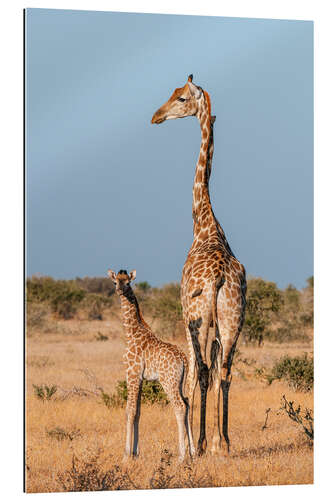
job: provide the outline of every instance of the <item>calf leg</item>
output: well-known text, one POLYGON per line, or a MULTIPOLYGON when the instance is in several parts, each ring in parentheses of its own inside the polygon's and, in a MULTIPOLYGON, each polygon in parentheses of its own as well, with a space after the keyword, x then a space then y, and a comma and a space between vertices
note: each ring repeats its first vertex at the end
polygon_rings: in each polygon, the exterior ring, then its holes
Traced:
MULTIPOLYGON (((124 459, 126 459, 134 454, 134 448, 132 448, 134 422, 137 416, 138 400, 140 393, 140 389, 141 381, 138 379, 133 380, 133 379, 127 380, 128 392, 128 396, 126 410, 126 441, 125 448, 124 459)), ((137 422, 136 428, 137 428, 135 449, 137 450, 138 442, 138 417, 137 422)))

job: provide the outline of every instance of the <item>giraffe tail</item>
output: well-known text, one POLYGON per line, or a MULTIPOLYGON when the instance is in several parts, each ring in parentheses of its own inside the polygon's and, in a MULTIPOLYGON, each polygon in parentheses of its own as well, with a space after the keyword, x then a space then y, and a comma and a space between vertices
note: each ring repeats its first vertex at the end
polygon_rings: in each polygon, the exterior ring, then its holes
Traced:
POLYGON ((215 327, 215 338, 211 345, 210 358, 211 364, 209 370, 209 389, 211 388, 218 369, 218 357, 219 351, 221 347, 220 336, 217 319, 217 296, 218 290, 216 286, 213 294, 212 309, 212 314, 213 318, 212 319, 213 327, 215 327))
POLYGON ((211 388, 217 372, 218 364, 218 354, 221 346, 220 342, 217 337, 212 341, 210 355, 211 364, 209 370, 209 388, 211 388))
POLYGON ((183 369, 181 377, 180 385, 181 393, 182 398, 186 405, 187 407, 188 405, 188 399, 185 395, 186 392, 185 387, 186 389, 186 384, 188 372, 188 363, 187 359, 185 355, 183 355, 183 369))

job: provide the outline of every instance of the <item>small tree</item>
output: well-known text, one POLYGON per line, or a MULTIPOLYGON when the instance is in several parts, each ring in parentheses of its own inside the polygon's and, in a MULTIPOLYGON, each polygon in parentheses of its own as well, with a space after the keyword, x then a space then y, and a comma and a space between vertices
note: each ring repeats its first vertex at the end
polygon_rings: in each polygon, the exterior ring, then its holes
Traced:
POLYGON ((314 277, 312 276, 307 279, 307 287, 302 291, 303 307, 303 313, 301 317, 303 324, 309 326, 313 326, 314 322, 314 277))
POLYGON ((151 297, 151 299, 147 305, 154 319, 158 319, 160 323, 159 335, 168 337, 169 336, 176 337, 179 328, 183 327, 182 318, 182 310, 180 296, 180 285, 177 283, 172 283, 165 285, 161 288, 157 288, 153 290, 154 292, 151 297))
POLYGON ((257 342, 259 346, 262 344, 267 328, 271 321, 272 314, 278 312, 283 302, 281 293, 274 282, 268 282, 260 278, 253 278, 248 281, 246 314, 243 331, 243 334, 247 342, 257 342))
POLYGON ((144 281, 136 284, 136 288, 145 293, 149 291, 151 289, 151 285, 146 281, 144 281))
POLYGON ((86 294, 84 290, 78 287, 75 281, 71 280, 55 280, 50 277, 35 277, 28 278, 26 283, 27 293, 27 302, 45 302, 49 303, 53 311, 63 318, 68 319, 74 316, 77 304, 83 300, 86 294))

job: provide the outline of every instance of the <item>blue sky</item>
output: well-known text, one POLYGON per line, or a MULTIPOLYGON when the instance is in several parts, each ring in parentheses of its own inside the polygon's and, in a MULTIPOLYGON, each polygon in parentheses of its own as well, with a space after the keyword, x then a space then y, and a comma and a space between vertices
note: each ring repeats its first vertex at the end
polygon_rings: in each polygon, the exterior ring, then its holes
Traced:
POLYGON ((178 280, 192 240, 191 206, 193 177, 200 144, 200 125, 193 117, 152 126, 149 121, 155 110, 168 99, 174 88, 184 85, 189 73, 194 73, 194 81, 210 93, 215 123, 215 151, 210 186, 213 207, 234 252, 250 274, 274 281, 282 288, 291 283, 300 288, 313 272, 313 22, 72 11, 28 8, 26 18, 26 159, 27 275, 39 273, 61 278, 105 275, 107 268, 137 268, 137 280, 157 285, 178 280))

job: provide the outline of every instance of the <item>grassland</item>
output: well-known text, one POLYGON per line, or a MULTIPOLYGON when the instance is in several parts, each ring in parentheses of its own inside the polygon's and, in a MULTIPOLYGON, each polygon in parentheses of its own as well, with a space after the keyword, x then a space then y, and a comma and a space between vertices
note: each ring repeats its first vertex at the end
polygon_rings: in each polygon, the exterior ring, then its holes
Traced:
MULTIPOLYGON (((282 395, 305 408, 313 408, 313 392, 296 392, 283 381, 274 381, 270 386, 263 374, 269 371, 276 361, 285 355, 296 356, 312 352, 312 342, 276 343, 264 342, 263 346, 239 344, 234 366, 230 397, 230 429, 231 451, 229 456, 213 456, 209 454, 192 462, 188 461, 180 466, 177 462, 177 429, 172 409, 168 406, 146 404, 142 408, 140 426, 140 457, 122 465, 125 436, 125 407, 108 407, 103 403, 98 386, 110 395, 114 392, 118 381, 126 378, 122 358, 125 346, 119 311, 116 306, 103 311, 103 320, 89 320, 79 316, 65 321, 50 312, 43 320, 43 326, 27 327, 26 358, 26 491, 31 492, 45 492, 93 489, 118 489, 297 484, 313 483, 313 450, 308 439, 300 427, 279 410, 282 395), (57 386, 57 391, 48 401, 37 398, 34 386, 57 386)), ((208 447, 211 438, 213 418, 211 394, 208 400, 208 447)), ((198 438, 198 398, 195 407, 194 434, 198 438)), ((185 338, 178 334, 177 343, 186 351, 185 338)), ((147 322, 152 323, 152 317, 146 315, 147 322)))

